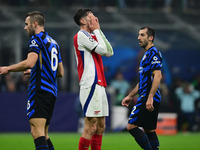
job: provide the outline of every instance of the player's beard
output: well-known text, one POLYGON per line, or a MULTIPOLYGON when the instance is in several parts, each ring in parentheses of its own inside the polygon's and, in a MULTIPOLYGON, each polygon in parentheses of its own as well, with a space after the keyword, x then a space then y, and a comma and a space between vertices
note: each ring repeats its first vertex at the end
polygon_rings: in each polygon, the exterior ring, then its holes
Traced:
POLYGON ((140 46, 145 49, 148 44, 148 43, 145 39, 140 46))
POLYGON ((31 24, 30 29, 29 27, 27 33, 30 38, 32 36, 35 35, 35 31, 32 25, 31 24))

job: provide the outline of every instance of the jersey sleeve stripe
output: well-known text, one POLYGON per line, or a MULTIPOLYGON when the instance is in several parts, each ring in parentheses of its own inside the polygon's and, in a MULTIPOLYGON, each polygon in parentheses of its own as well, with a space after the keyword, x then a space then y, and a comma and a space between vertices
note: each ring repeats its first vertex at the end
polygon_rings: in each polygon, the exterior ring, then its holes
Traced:
POLYGON ((87 31, 81 30, 87 37, 91 37, 91 36, 87 31))
POLYGON ((79 81, 80 81, 83 73, 84 67, 84 52, 79 50, 78 47, 78 40, 77 42, 78 38, 78 34, 77 33, 74 37, 74 45, 77 58, 78 64, 77 68, 78 70, 79 81))

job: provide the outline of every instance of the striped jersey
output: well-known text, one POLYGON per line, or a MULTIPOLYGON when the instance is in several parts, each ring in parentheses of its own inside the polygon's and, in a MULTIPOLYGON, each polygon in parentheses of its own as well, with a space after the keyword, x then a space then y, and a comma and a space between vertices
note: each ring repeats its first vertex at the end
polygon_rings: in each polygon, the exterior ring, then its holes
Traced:
POLYGON ((56 41, 49 36, 47 32, 39 32, 41 33, 32 36, 30 41, 29 44, 29 54, 30 52, 34 52, 39 55, 38 59, 35 65, 31 70, 30 84, 28 90, 28 95, 30 100, 33 95, 34 95, 37 90, 43 90, 53 94, 56 98, 57 96, 57 86, 56 77, 58 65, 62 60, 61 59, 60 49, 59 46, 56 41))
POLYGON ((83 30, 80 30, 74 37, 74 47, 77 64, 78 75, 79 77, 79 82, 81 89, 87 88, 92 86, 94 84, 98 84, 102 86, 106 87, 107 85, 104 73, 104 69, 101 55, 100 55, 94 51, 98 44, 99 44, 95 35, 83 30))
MULTIPOLYGON (((139 97, 138 101, 142 99, 143 99, 147 100, 149 93, 150 92, 153 80, 152 74, 154 70, 161 70, 162 68, 162 56, 160 52, 154 46, 152 47, 146 51, 140 63, 139 72, 139 91, 140 99, 139 97)), ((153 99, 158 102, 162 101, 161 100, 161 96, 159 88, 158 88, 155 94, 153 99)))

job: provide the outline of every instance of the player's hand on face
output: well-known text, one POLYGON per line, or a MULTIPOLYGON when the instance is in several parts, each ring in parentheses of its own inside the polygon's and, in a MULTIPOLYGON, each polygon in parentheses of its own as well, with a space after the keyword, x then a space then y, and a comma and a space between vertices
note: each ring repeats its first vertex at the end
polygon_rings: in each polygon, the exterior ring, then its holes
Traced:
POLYGON ((29 78, 31 74, 31 69, 28 69, 23 72, 23 73, 26 78, 29 78))
POLYGON ((96 29, 100 29, 100 25, 99 24, 98 18, 94 16, 92 16, 90 17, 89 26, 90 30, 93 31, 96 29))
POLYGON ((9 67, 0 67, 0 74, 5 74, 9 73, 8 68, 9 67))
POLYGON ((148 98, 147 102, 146 103, 146 109, 151 112, 154 110, 153 102, 153 98, 148 98))
POLYGON ((127 96, 122 100, 121 105, 128 107, 130 102, 132 99, 131 97, 127 96))

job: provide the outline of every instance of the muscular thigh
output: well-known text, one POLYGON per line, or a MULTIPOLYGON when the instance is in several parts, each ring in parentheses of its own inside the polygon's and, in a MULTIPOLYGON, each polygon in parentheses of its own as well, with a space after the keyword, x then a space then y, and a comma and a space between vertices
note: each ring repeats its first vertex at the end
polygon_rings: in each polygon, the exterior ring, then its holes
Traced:
POLYGON ((27 115, 29 119, 29 120, 33 118, 43 118, 47 120, 47 125, 49 124, 53 111, 55 103, 56 98, 51 94, 47 92, 39 91, 37 92, 36 92, 34 96, 29 100, 28 99, 27 110, 27 115))
POLYGON ((144 100, 137 102, 135 106, 134 106, 130 115, 128 123, 131 124, 141 127, 144 127, 142 128, 152 130, 156 129, 158 113, 159 107, 159 103, 154 101, 154 110, 155 111, 151 112, 146 109, 146 101, 142 101, 144 100))

